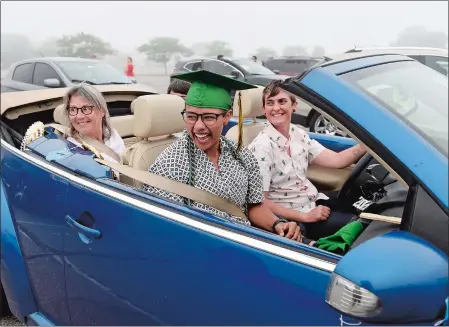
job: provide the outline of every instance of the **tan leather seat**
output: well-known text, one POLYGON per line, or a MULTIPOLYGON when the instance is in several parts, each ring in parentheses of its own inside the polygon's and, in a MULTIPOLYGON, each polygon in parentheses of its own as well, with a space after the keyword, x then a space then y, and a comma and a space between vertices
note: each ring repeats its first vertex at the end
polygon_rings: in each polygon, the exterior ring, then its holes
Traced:
MULTIPOLYGON (((179 96, 165 94, 155 95, 142 96, 134 100, 131 105, 134 116, 133 130, 134 136, 141 140, 126 150, 124 157, 124 163, 134 168, 142 170, 147 170, 164 149, 178 139, 174 134, 182 132, 184 128, 184 123, 181 113, 185 106, 183 99, 179 96)), ((141 187, 140 183, 129 180, 125 176, 122 182, 137 187, 141 187)))
POLYGON ((64 116, 63 113, 64 109, 64 105, 63 104, 59 104, 54 110, 53 115, 54 122, 61 125, 68 126, 68 122, 64 120, 64 116))
MULTIPOLYGON (((233 115, 238 117, 238 97, 241 92, 241 96, 242 110, 243 118, 254 118, 254 121, 243 125, 243 145, 248 146, 259 133, 263 130, 265 126, 265 122, 256 122, 255 117, 263 115, 262 102, 262 97, 263 87, 258 86, 258 88, 245 90, 236 92, 234 100, 233 109, 233 115)), ((235 141, 239 140, 238 139, 238 125, 231 127, 226 134, 226 137, 235 141)))

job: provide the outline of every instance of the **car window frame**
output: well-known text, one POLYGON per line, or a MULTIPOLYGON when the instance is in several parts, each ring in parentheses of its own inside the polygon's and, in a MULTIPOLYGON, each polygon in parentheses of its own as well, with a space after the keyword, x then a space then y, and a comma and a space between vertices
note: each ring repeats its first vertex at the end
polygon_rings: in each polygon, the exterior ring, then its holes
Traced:
POLYGON ((404 225, 411 233, 424 239, 432 244, 448 255, 449 247, 447 241, 448 234, 444 232, 447 231, 448 219, 448 210, 443 210, 435 201, 418 181, 417 183, 410 187, 410 189, 407 200, 412 204, 408 208, 410 216, 410 219, 406 221, 404 225))
POLYGON ((331 103, 319 94, 315 93, 313 96, 308 95, 307 99, 296 94, 294 94, 307 104, 311 106, 335 125, 344 131, 359 144, 366 148, 368 153, 403 185, 407 190, 407 200, 405 204, 401 220, 400 228, 415 235, 413 227, 413 221, 419 213, 416 212, 415 204, 418 199, 416 195, 416 190, 421 189, 424 194, 430 199, 435 206, 434 211, 441 210, 447 214, 448 209, 441 206, 443 206, 419 179, 406 169, 398 159, 394 157, 390 158, 397 167, 401 167, 400 171, 395 169, 382 158, 382 154, 377 153, 388 151, 386 148, 367 133, 363 133, 358 124, 345 115, 335 104, 331 103), (352 131, 358 131, 359 137, 352 131), (378 151, 379 148, 383 151, 378 151), (322 108, 326 108, 324 111, 322 108))
POLYGON ((61 78, 61 77, 53 66, 48 63, 39 61, 38 61, 34 63, 34 67, 32 77, 31 84, 38 86, 42 86, 45 87, 45 85, 35 84, 34 81, 36 70, 38 64, 45 65, 49 67, 52 69, 57 77, 54 77, 59 80, 60 84, 61 84, 60 87, 64 87, 65 85, 65 84, 61 78))
POLYGON ((18 83, 33 84, 31 83, 34 72, 35 62, 26 62, 16 65, 14 68, 14 70, 11 76, 11 81, 18 83), (28 81, 22 81, 14 79, 14 77, 18 68, 26 65, 30 65, 31 67, 31 74, 29 74, 29 76, 28 81))
MULTIPOLYGON (((438 65, 437 60, 435 60, 435 58, 439 58, 446 59, 445 61, 448 61, 448 57, 445 57, 441 55, 424 55, 423 58, 423 60, 426 66, 435 70, 436 70, 434 64, 437 65, 438 65), (433 61, 429 61, 429 58, 434 58, 434 60, 433 61)), ((440 66, 443 70, 444 68, 440 66)), ((448 74, 445 75, 448 76, 448 74)), ((439 72, 438 69, 437 71, 439 72)))
MULTIPOLYGON (((206 59, 201 61, 205 61, 216 62, 218 64, 224 64, 224 65, 229 67, 234 71, 240 72, 239 73, 241 78, 245 78, 243 77, 245 76, 241 70, 236 67, 225 61, 220 60, 216 59, 206 59)), ((219 74, 222 75, 224 74, 219 74)))
POLYGON ((198 60, 196 61, 190 61, 184 64, 182 67, 183 68, 188 71, 192 71, 191 69, 186 66, 192 64, 192 66, 196 63, 200 63, 201 61, 202 60, 198 60))

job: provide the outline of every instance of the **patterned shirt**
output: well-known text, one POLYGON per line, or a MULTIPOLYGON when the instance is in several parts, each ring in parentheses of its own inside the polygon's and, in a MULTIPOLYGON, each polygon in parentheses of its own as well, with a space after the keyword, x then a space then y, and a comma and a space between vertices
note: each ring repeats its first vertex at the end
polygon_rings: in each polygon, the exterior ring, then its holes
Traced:
POLYGON ((268 199, 284 207, 304 212, 308 212, 315 207, 315 201, 319 199, 328 199, 328 197, 318 191, 306 176, 308 164, 322 152, 325 148, 315 140, 311 140, 307 133, 300 128, 290 124, 290 138, 287 139, 268 122, 266 128, 254 139, 249 148, 257 158, 263 179, 263 186, 264 192, 268 192, 268 199))
MULTIPOLYGON (((184 131, 180 138, 164 150, 149 169, 149 172, 191 185, 219 196, 235 204, 247 214, 247 204, 253 204, 262 203, 264 199, 261 177, 257 160, 247 148, 243 147, 236 156, 236 150, 237 146, 235 142, 222 136, 220 140, 220 154, 218 164, 219 170, 204 152, 196 147, 188 133, 184 131)), ((228 220, 244 224, 250 225, 249 220, 233 216, 209 206, 192 201, 191 205, 228 220)), ((145 185, 144 190, 177 202, 187 202, 181 196, 161 190, 157 188, 145 185)))

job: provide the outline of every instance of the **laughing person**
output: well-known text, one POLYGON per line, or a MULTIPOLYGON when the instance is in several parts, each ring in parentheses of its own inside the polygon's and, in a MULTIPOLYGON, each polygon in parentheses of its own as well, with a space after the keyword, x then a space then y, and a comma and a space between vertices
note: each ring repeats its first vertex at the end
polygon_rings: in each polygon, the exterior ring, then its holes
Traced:
MULTIPOLYGON (((185 124, 185 130, 180 138, 161 153, 149 169, 150 172, 184 183, 209 192, 228 200, 236 205, 246 214, 247 218, 235 217, 204 204, 192 201, 191 206, 201 209, 230 221, 248 225, 254 225, 258 227, 285 237, 297 240, 300 238, 300 230, 296 223, 282 220, 275 216, 264 202, 264 196, 262 188, 262 180, 257 161, 247 148, 241 148, 234 142, 221 135, 223 128, 229 121, 231 117, 232 102, 230 91, 254 88, 252 85, 245 83, 203 70, 173 76, 177 79, 192 82, 185 101, 186 106, 182 113, 185 124)), ((178 195, 145 185, 144 190, 174 201, 189 204, 188 200, 178 195)))
POLYGON ((297 98, 281 89, 281 81, 274 81, 264 89, 262 102, 264 113, 267 118, 268 123, 264 130, 254 139, 249 148, 257 158, 263 179, 263 188, 265 195, 265 202, 273 213, 288 220, 298 222, 305 231, 305 237, 315 240, 333 234, 350 221, 353 215, 350 211, 343 212, 340 205, 334 200, 319 192, 306 176, 309 163, 324 167, 335 168, 344 168, 359 160, 367 152, 364 148, 358 145, 338 153, 326 148, 316 141, 309 138, 308 134, 302 129, 291 124, 291 116, 297 105, 297 98))
MULTIPOLYGON (((63 119, 69 127, 70 135, 67 140, 81 147, 81 142, 78 137, 84 135, 103 143, 119 156, 123 154, 126 148, 123 140, 115 129, 111 125, 110 117, 106 101, 101 93, 95 87, 82 83, 69 89, 65 95, 63 101, 65 110, 63 112, 63 119)), ((101 153, 104 159, 115 163, 119 163, 118 161, 104 153, 101 153)))

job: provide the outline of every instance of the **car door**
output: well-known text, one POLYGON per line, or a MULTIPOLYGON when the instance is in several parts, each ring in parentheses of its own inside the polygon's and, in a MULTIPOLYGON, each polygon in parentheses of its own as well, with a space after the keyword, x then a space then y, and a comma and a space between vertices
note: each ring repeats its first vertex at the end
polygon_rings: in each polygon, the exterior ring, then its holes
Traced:
POLYGON ((55 70, 54 68, 49 65, 50 64, 40 62, 36 62, 35 65, 32 81, 32 84, 38 86, 45 88, 48 88, 45 84, 45 80, 50 79, 55 79, 59 81, 60 85, 60 87, 64 87, 65 86, 61 78, 55 70))
POLYGON ((64 261, 62 253, 66 226, 64 219, 66 195, 68 184, 66 180, 37 164, 34 155, 30 154, 25 159, 22 152, 9 145, 2 138, 1 165, 1 177, 2 183, 18 238, 28 276, 38 311, 55 324, 64 325, 70 325, 66 296, 64 269, 64 261))
POLYGON ((428 56, 422 56, 424 57, 425 65, 447 76, 448 74, 448 57, 436 56, 426 55, 428 56))
POLYGON ((244 79, 244 75, 239 70, 227 63, 222 61, 216 60, 204 60, 203 63, 203 69, 206 70, 210 71, 214 73, 230 77, 231 77, 234 73, 236 78, 240 79, 244 79))
POLYGON ((32 84, 32 79, 34 68, 34 63, 25 63, 17 65, 14 69, 12 73, 8 75, 7 79, 4 82, 4 86, 11 91, 24 91, 37 89, 41 89, 43 87, 37 87, 32 84))
POLYGON ((107 182, 103 185, 89 182, 71 184, 68 191, 67 216, 72 226, 68 231, 65 241, 66 282, 69 308, 73 324, 78 325, 300 325, 334 325, 340 323, 339 315, 325 304, 325 292, 337 257, 264 232, 248 227, 238 227, 204 214, 158 199, 124 186, 107 182), (118 192, 114 187, 121 187, 123 191, 118 192))

